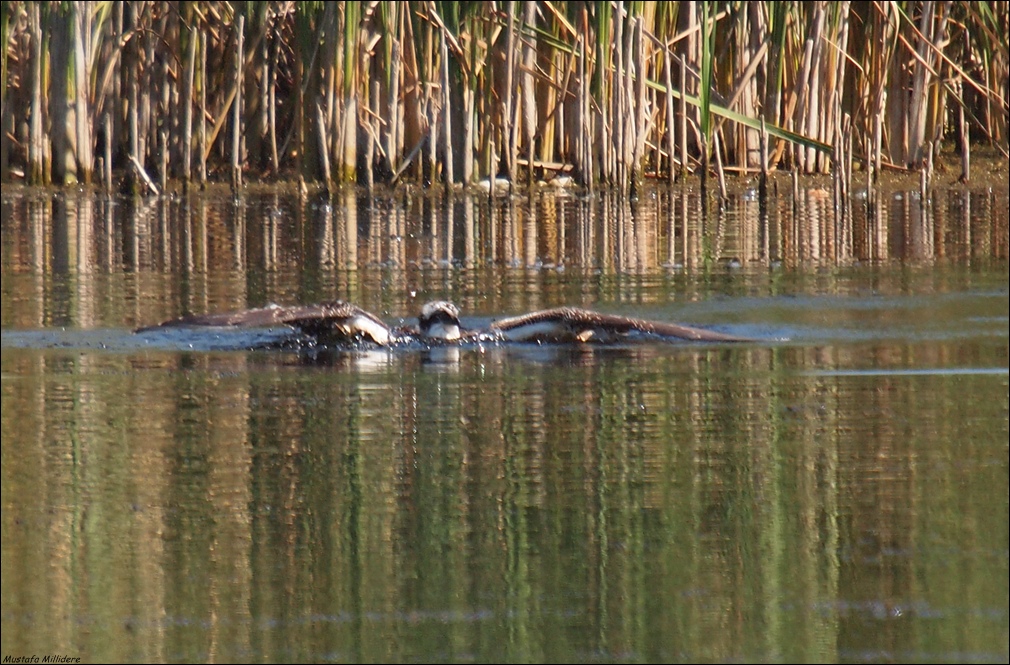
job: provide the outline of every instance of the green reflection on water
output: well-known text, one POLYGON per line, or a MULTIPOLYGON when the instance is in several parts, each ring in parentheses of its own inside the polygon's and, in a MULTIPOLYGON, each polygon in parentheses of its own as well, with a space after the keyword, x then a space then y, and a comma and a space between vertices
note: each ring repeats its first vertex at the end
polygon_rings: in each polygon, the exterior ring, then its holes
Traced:
POLYGON ((93 661, 293 660, 434 661, 999 660, 1008 658, 1008 319, 1005 193, 939 192, 930 208, 897 196, 870 216, 838 222, 813 190, 796 206, 777 198, 762 219, 755 200, 733 200, 719 217, 700 220, 697 191, 644 196, 633 205, 605 197, 504 201, 492 217, 486 203, 471 198, 307 201, 281 196, 110 201, 84 196, 13 193, 2 198, 2 599, 0 655, 65 654, 93 661), (537 307, 569 304, 719 327, 767 341, 736 346, 513 347, 318 353, 220 351, 225 337, 187 351, 194 337, 161 346, 128 330, 185 312, 346 297, 394 322, 429 297, 456 299, 471 324, 537 307))
MULTIPOLYGON (((930 653, 999 656, 1007 618, 1007 375, 817 375, 825 357, 809 348, 639 347, 607 350, 470 349, 448 358, 416 353, 337 354, 316 365, 287 353, 103 354, 3 350, 3 653, 66 651, 93 660, 196 660, 255 657, 271 660, 726 660, 857 660, 876 653, 918 658, 930 653)), ((853 358, 886 357, 911 351, 899 344, 892 349, 853 349, 853 358)), ((977 355, 1001 351, 967 344, 977 355)))

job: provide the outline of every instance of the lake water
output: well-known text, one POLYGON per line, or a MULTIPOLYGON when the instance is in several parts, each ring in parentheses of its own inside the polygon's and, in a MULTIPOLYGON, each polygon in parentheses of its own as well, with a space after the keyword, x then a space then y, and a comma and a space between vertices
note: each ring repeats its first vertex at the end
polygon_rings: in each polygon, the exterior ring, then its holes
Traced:
POLYGON ((274 190, 137 200, 4 187, 2 195, 2 657, 65 655, 88 661, 463 661, 467 662, 704 661, 1006 661, 1010 655, 1010 408, 1007 190, 939 189, 924 207, 917 193, 896 191, 855 199, 851 218, 836 218, 828 191, 814 187, 761 204, 750 189, 704 209, 697 189, 649 190, 638 201, 546 191, 489 205, 485 197, 340 193, 331 201, 274 190), (347 299, 393 323, 409 322, 428 299, 452 299, 475 328, 498 317, 563 304, 693 325, 754 338, 753 344, 706 344, 636 341, 614 345, 467 345, 456 348, 259 349, 283 331, 178 330, 137 336, 132 329, 186 313, 347 299))

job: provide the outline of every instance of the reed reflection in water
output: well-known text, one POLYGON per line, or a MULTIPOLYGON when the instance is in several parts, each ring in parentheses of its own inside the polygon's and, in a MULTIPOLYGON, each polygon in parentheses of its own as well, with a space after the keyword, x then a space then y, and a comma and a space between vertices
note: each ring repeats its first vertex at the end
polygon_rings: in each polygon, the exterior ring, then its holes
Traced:
POLYGON ((885 382, 867 375, 805 371, 825 366, 823 354, 801 348, 674 348, 647 346, 615 349, 505 348, 441 353, 339 353, 315 358, 269 353, 99 355, 3 350, 5 645, 8 651, 41 651, 53 643, 96 658, 179 660, 259 653, 268 660, 470 658, 480 655, 508 660, 733 658, 753 652, 794 659, 857 659, 864 648, 901 655, 945 644, 930 629, 938 622, 964 635, 963 653, 991 653, 1003 619, 998 542, 1007 535, 1005 510, 992 510, 992 491, 1006 491, 1006 401, 980 398, 1006 387, 1005 373, 895 375, 886 348, 878 353, 885 382), (950 566, 963 567, 964 576, 944 584, 950 566))
POLYGON ((734 288, 743 293, 768 288, 767 270, 783 269, 797 277, 810 269, 837 268, 896 259, 927 266, 937 259, 964 261, 1007 260, 1007 196, 993 191, 937 190, 925 207, 915 192, 881 193, 846 219, 835 216, 827 190, 801 190, 799 200, 773 196, 765 206, 748 190, 721 209, 711 204, 705 217, 696 189, 650 190, 637 202, 602 194, 587 198, 550 190, 532 198, 497 200, 492 207, 483 196, 421 196, 406 190, 383 197, 364 197, 349 189, 330 201, 272 193, 238 199, 217 195, 146 199, 111 199, 71 193, 19 192, 3 196, 4 272, 4 298, 19 305, 4 309, 4 327, 143 325, 186 313, 241 308, 275 302, 291 304, 342 298, 379 313, 412 318, 422 300, 436 295, 455 300, 467 313, 499 315, 559 304, 593 306, 598 302, 665 302, 670 294, 641 293, 641 285, 674 280, 680 299, 697 302, 713 289, 734 288), (745 268, 742 280, 725 274, 738 267, 745 268))
POLYGON ((1002 660, 1007 652, 1008 431, 1006 202, 990 193, 942 193, 926 208, 904 195, 849 223, 836 222, 818 193, 796 203, 829 216, 794 221, 791 200, 773 200, 764 212, 745 195, 702 219, 691 189, 645 196, 634 205, 551 193, 489 206, 483 199, 391 198, 309 201, 273 194, 238 201, 210 196, 149 202, 3 193, 2 563, 2 653, 66 653, 90 660, 612 661, 787 660, 1002 660), (182 312, 347 298, 394 321, 431 296, 455 299, 477 325, 501 314, 566 303, 721 327, 771 340, 745 345, 495 346, 434 349, 305 352, 191 349, 143 340, 128 331, 182 312))

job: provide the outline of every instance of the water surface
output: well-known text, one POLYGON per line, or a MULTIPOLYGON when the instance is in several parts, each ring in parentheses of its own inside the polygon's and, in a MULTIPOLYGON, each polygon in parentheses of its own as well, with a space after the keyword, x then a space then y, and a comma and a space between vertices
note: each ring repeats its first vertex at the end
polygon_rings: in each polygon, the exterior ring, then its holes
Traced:
POLYGON ((91 661, 868 661, 1007 661, 1010 593, 1007 192, 941 190, 923 207, 916 194, 892 193, 837 220, 824 193, 815 189, 762 206, 747 192, 703 213, 696 190, 651 190, 635 203, 555 192, 490 204, 484 198, 343 194, 332 202, 277 194, 131 200, 5 188, 2 197, 2 655, 65 654, 91 661), (473 345, 447 349, 255 349, 284 331, 192 331, 136 336, 131 329, 185 313, 339 298, 357 303, 393 323, 410 320, 424 301, 441 297, 459 303, 469 326, 539 307, 569 304, 717 329, 758 339, 747 344, 473 345))

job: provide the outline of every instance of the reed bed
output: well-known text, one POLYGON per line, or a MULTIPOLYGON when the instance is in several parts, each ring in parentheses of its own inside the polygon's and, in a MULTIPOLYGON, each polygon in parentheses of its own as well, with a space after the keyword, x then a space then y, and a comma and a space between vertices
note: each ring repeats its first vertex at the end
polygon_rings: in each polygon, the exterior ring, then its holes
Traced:
POLYGON ((3 8, 1 178, 37 184, 123 180, 156 192, 172 181, 228 180, 238 192, 247 178, 316 181, 331 190, 342 183, 395 183, 403 179, 450 189, 505 175, 512 189, 567 175, 580 185, 631 191, 647 176, 671 182, 696 174, 704 184, 710 172, 762 173, 785 168, 801 174, 834 172, 843 195, 849 191, 853 160, 863 168, 870 185, 882 168, 928 169, 933 151, 945 142, 958 147, 967 180, 970 143, 983 141, 1008 154, 1008 3, 1002 2, 304 2, 136 2, 5 2, 3 8))

